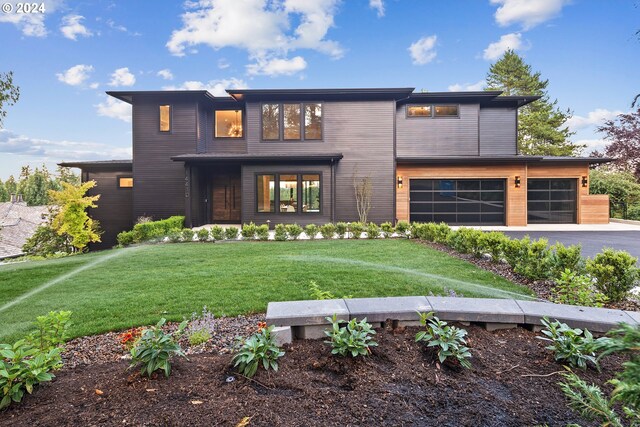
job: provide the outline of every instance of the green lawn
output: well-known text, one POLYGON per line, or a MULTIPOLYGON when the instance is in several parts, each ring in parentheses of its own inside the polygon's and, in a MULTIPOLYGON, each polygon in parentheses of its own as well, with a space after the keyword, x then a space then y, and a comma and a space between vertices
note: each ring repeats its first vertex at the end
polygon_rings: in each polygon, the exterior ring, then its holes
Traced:
POLYGON ((467 263, 409 240, 256 242, 213 244, 198 243, 153 245, 119 249, 54 260, 19 263, 0 266, 0 342, 15 340, 25 332, 34 318, 51 310, 73 310, 72 335, 77 336, 155 323, 162 316, 172 320, 179 320, 206 305, 218 315, 232 315, 265 311, 268 301, 309 299, 308 285, 313 279, 323 289, 338 295, 351 295, 357 297, 442 294, 445 287, 471 297, 525 298, 532 294, 529 290, 467 263))

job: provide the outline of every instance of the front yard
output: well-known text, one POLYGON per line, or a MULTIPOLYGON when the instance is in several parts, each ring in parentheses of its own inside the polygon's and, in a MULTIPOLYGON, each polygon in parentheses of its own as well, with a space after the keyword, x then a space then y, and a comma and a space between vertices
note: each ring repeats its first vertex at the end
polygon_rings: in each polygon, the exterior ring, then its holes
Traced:
POLYGON ((0 267, 0 342, 12 341, 24 335, 35 317, 53 310, 69 310, 73 312, 72 336, 89 335, 141 325, 154 324, 161 317, 178 321, 207 305, 217 316, 264 312, 269 301, 311 299, 308 287, 313 280, 323 289, 339 296, 348 295, 359 297, 443 294, 449 289, 468 297, 531 298, 531 291, 466 262, 411 241, 395 240, 210 243, 191 243, 144 246, 113 250, 61 259, 5 265, 0 267))

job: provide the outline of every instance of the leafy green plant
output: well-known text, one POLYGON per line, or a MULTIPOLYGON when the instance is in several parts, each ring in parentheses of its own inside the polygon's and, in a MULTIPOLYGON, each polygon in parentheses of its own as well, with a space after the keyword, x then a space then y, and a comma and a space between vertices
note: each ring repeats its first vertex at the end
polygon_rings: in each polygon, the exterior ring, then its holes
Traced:
POLYGON ((593 384, 588 384, 574 373, 569 371, 563 374, 565 382, 560 382, 559 385, 562 391, 569 400, 569 407, 579 413, 588 420, 597 420, 601 422, 603 426, 618 427, 623 427, 622 421, 616 413, 612 402, 604 396, 600 388, 593 384))
POLYGON ((391 238, 395 230, 391 222, 385 222, 380 225, 384 239, 385 238, 391 238))
POLYGON ((243 224, 241 232, 241 237, 242 235, 243 240, 251 240, 255 239, 257 230, 257 226, 252 222, 248 223, 250 224, 243 224))
POLYGON ((504 257, 515 272, 533 280, 545 279, 549 277, 551 261, 550 252, 547 239, 542 238, 532 241, 528 235, 521 239, 510 239, 506 241, 503 246, 504 257))
POLYGON ((216 241, 220 241, 225 239, 225 231, 222 227, 218 225, 213 225, 215 226, 211 227, 210 233, 212 238, 216 241))
MULTIPOLYGON (((338 297, 328 291, 322 290, 317 283, 317 282, 312 280, 309 284, 308 289, 312 299, 317 300, 321 300, 338 299, 338 297)), ((352 295, 347 295, 340 297, 348 299, 353 297, 352 295)))
POLYGON ((333 239, 334 236, 336 231, 336 227, 333 223, 329 223, 322 225, 320 228, 320 232, 323 238, 326 239, 333 239))
POLYGON ((261 241, 267 241, 269 238, 269 227, 266 223, 256 227, 256 238, 261 241))
POLYGON ((215 330, 215 316, 205 305, 201 313, 193 312, 186 328, 186 332, 190 345, 199 345, 209 341, 212 337, 215 330))
POLYGON ((187 321, 182 322, 177 331, 170 333, 164 332, 162 328, 166 323, 166 319, 162 318, 155 326, 145 330, 136 344, 131 350, 131 367, 142 365, 141 371, 141 375, 151 376, 156 370, 162 370, 167 378, 170 374, 171 370, 171 360, 176 356, 186 357, 178 342, 178 337, 182 334, 188 323, 187 321))
POLYGON ((351 233, 351 238, 356 239, 360 239, 362 234, 364 230, 364 224, 360 222, 353 222, 348 226, 349 230, 351 233))
POLYGON ((331 353, 335 355, 356 357, 361 356, 365 356, 371 353, 370 347, 378 345, 371 336, 377 334, 373 329, 371 324, 367 323, 366 318, 362 319, 359 323, 356 319, 352 319, 344 326, 340 326, 340 322, 334 313, 333 317, 326 318, 332 325, 330 330, 326 330, 325 333, 329 338, 325 343, 330 344, 332 348, 331 353))
POLYGON ((461 227, 456 230, 451 232, 448 236, 447 243, 450 247, 458 252, 465 254, 470 253, 479 258, 482 254, 482 249, 481 240, 484 233, 480 230, 466 227, 461 227))
POLYGON ((56 312, 52 311, 46 315, 38 316, 34 324, 35 330, 30 333, 26 338, 26 342, 32 346, 43 352, 62 346, 69 338, 68 330, 71 325, 70 319, 72 314, 72 311, 60 311, 56 312))
POLYGON ((551 248, 550 257, 549 261, 551 270, 551 277, 559 277, 567 269, 578 274, 584 273, 585 262, 581 255, 581 245, 573 245, 567 246, 557 241, 551 248))
POLYGON ((205 329, 200 329, 189 333, 188 338, 189 344, 193 346, 197 346, 205 343, 209 341, 212 337, 211 333, 205 329))
POLYGON ((347 224, 344 222, 337 222, 336 225, 336 232, 339 239, 344 239, 345 236, 347 232, 347 224))
POLYGON ((424 233, 423 231, 426 225, 426 224, 416 222, 412 222, 409 227, 409 238, 412 239, 423 239, 424 233))
POLYGON ((200 228, 196 233, 196 234, 198 241, 203 242, 205 242, 209 240, 210 234, 209 230, 205 228, 200 228))
POLYGON ((408 237, 408 233, 410 229, 410 225, 407 221, 401 220, 396 223, 396 231, 399 237, 408 237))
POLYGON ((182 233, 181 229, 172 229, 174 230, 170 230, 166 237, 168 238, 169 242, 176 243, 181 242, 182 240, 182 233))
POLYGON ((272 369, 277 372, 278 368, 277 360, 285 354, 275 343, 275 339, 272 334, 273 326, 261 327, 258 332, 246 338, 239 339, 237 346, 237 351, 232 360, 234 367, 237 367, 240 373, 250 378, 256 374, 257 370, 260 365, 266 370, 272 369))
MULTIPOLYGON (((135 243, 135 233, 132 231, 124 231, 117 234, 117 240, 118 246, 123 247, 125 247, 135 243)), ((29 251, 23 248, 24 253, 29 253, 29 251)))
POLYGON ((607 300, 606 296, 594 289, 592 277, 579 274, 567 268, 561 273, 559 278, 555 280, 555 285, 552 290, 552 298, 553 302, 563 304, 598 307, 602 307, 607 300))
POLYGON ((139 221, 133 226, 134 243, 138 243, 162 237, 167 235, 174 229, 183 229, 185 217, 183 216, 173 216, 166 219, 157 221, 149 221, 147 220, 139 221))
POLYGON ((545 336, 536 338, 552 343, 545 349, 552 350, 556 361, 565 361, 571 366, 585 369, 590 361, 597 369, 599 367, 595 351, 604 339, 600 337, 597 341, 587 329, 571 328, 566 324, 556 320, 552 322, 546 317, 540 321, 545 328, 540 332, 545 336))
POLYGON ((236 240, 238 237, 239 231, 240 230, 236 227, 231 226, 226 228, 224 232, 225 234, 225 238, 228 240, 236 240))
POLYGON ((313 224, 309 224, 304 227, 305 233, 310 240, 315 240, 317 237, 317 233, 318 235, 319 228, 317 225, 313 224))
POLYGON ((380 229, 378 225, 373 222, 369 222, 366 227, 367 237, 369 239, 374 239, 378 238, 380 233, 380 229))
POLYGON ((40 383, 51 381, 55 376, 50 372, 61 366, 60 348, 53 348, 43 351, 31 345, 25 340, 20 340, 12 345, 8 344, 0 344, 0 410, 6 408, 13 402, 20 403, 25 393, 31 394, 35 386, 40 383))
POLYGON ((182 240, 185 242, 192 242, 194 237, 194 232, 193 230, 188 228, 184 228, 181 232, 182 236, 182 240))
POLYGON ((503 254, 503 248, 506 242, 509 238, 505 234, 495 231, 490 232, 486 232, 480 237, 480 241, 479 243, 481 247, 483 252, 491 254, 491 262, 498 263, 502 260, 503 254))
POLYGON ((286 241, 288 238, 287 231, 287 227, 283 224, 277 224, 275 227, 274 239, 277 241, 286 241))
POLYGON ((419 313, 421 324, 425 326, 426 330, 416 333, 415 342, 426 342, 428 347, 437 347, 437 355, 440 363, 445 363, 445 361, 452 359, 456 361, 463 367, 468 369, 472 368, 469 360, 472 356, 466 344, 467 330, 448 325, 448 323, 434 316, 432 312, 427 313, 419 313))
POLYGON ((502 250, 505 259, 511 268, 514 269, 522 261, 524 257, 523 253, 526 247, 528 247, 530 240, 529 236, 526 236, 521 239, 508 239, 503 243, 502 250))
POLYGON ((426 240, 441 244, 447 244, 450 235, 453 231, 449 225, 443 222, 439 223, 428 223, 426 227, 423 232, 426 240))
POLYGON ((593 276, 596 280, 596 286, 610 301, 615 302, 624 300, 627 296, 630 290, 636 286, 640 277, 640 270, 636 266, 637 258, 631 256, 628 252, 615 250, 610 248, 605 248, 602 252, 598 254, 592 259, 587 260, 586 267, 587 272, 593 276))
POLYGON ((302 233, 304 229, 297 224, 289 224, 285 226, 288 234, 291 238, 293 240, 297 240, 302 233))

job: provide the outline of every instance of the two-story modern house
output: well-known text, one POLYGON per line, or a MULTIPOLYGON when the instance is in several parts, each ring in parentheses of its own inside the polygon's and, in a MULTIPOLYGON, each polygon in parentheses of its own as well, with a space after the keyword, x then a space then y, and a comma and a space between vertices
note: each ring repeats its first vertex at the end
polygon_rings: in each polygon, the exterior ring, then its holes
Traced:
POLYGON ((532 223, 608 223, 608 197, 589 195, 588 166, 604 159, 531 156, 519 155, 517 148, 517 108, 537 100, 536 96, 502 96, 496 91, 429 93, 415 93, 413 88, 360 89, 228 90, 229 96, 216 97, 205 91, 120 91, 107 94, 132 105, 133 160, 118 161, 72 162, 63 165, 82 168, 82 179, 98 182, 94 192, 103 195, 93 213, 104 229, 103 246, 114 245, 117 232, 131 228, 137 217, 148 216, 159 219, 174 215, 185 215, 187 226, 220 223, 317 223, 358 220, 353 182, 369 176, 372 184, 372 206, 368 217, 375 222, 406 220, 424 222, 431 221, 470 225, 494 224, 511 226, 532 223))

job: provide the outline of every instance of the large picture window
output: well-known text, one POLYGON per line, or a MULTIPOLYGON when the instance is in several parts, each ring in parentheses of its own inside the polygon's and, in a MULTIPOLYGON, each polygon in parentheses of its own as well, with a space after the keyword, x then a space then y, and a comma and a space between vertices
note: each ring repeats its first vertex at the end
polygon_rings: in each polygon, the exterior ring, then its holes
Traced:
POLYGON ((317 173, 307 173, 301 174, 283 173, 281 174, 258 174, 256 177, 256 201, 257 205, 256 210, 259 213, 305 214, 321 213, 321 195, 322 191, 321 180, 321 174, 317 173))
POLYGON ((159 130, 162 132, 169 132, 171 129, 171 105, 161 105, 159 108, 159 130))
POLYGON ((322 140, 322 115, 323 105, 320 103, 286 103, 280 104, 268 103, 262 105, 262 141, 317 141, 322 140))
POLYGON ((279 104, 263 104, 262 109, 262 140, 280 140, 280 115, 279 104))
POLYGON ((243 138, 243 125, 242 110, 217 110, 215 113, 215 138, 243 138))

